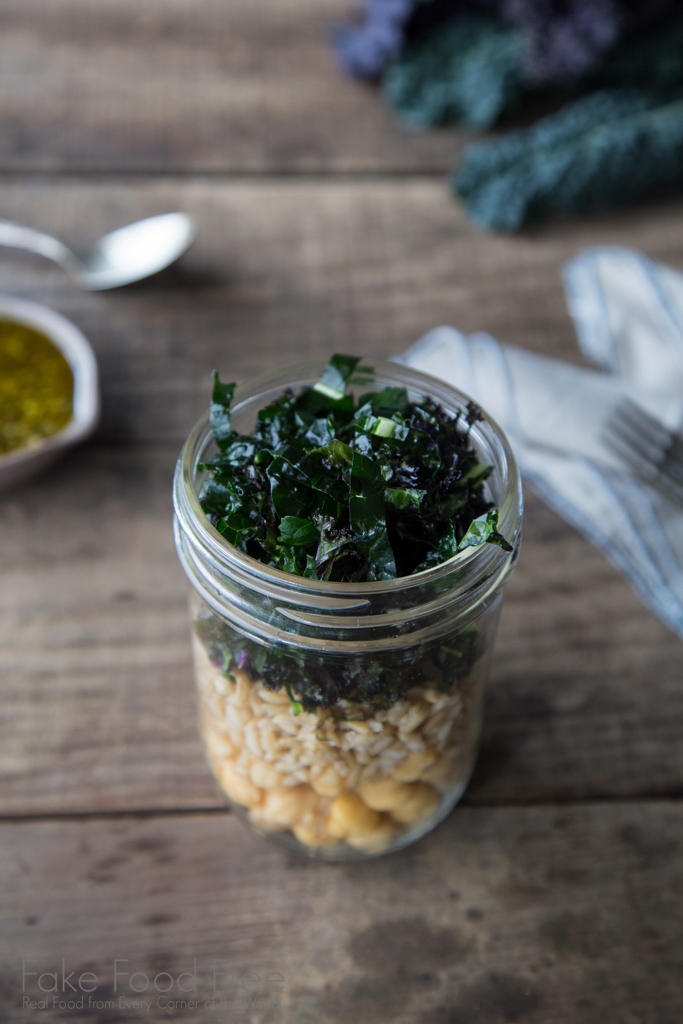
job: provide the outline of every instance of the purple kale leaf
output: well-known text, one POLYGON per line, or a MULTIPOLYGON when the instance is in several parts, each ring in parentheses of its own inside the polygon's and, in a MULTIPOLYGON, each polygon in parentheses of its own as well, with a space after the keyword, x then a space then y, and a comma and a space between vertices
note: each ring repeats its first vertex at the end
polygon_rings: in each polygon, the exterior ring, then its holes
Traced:
POLYGON ((372 79, 379 77, 387 62, 399 52, 403 44, 405 27, 419 0, 365 0, 361 22, 354 27, 340 26, 333 34, 335 49, 343 67, 354 77, 372 79))
POLYGON ((525 42, 525 70, 530 83, 567 84, 596 70, 604 58, 619 42, 630 34, 652 28, 677 10, 676 0, 503 0, 501 13, 505 19, 522 30, 525 42))

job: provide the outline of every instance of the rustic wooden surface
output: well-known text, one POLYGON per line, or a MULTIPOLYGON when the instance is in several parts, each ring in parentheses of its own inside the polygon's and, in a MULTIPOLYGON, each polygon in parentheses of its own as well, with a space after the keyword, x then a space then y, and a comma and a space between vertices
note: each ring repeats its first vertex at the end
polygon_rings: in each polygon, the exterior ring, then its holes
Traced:
POLYGON ((336 177, 331 181, 136 177, 132 178, 39 177, 0 179, 0 208, 6 217, 41 227, 85 248, 104 232, 138 217, 180 207, 198 218, 199 239, 178 264, 157 277, 119 291, 85 294, 77 292, 61 270, 33 255, 0 250, 2 292, 40 299, 76 321, 93 343, 102 370, 104 409, 102 437, 113 440, 183 440, 205 406, 212 368, 219 367, 223 375, 244 381, 274 364, 287 365, 341 349, 383 358, 401 351, 434 326, 451 322, 466 331, 487 330, 503 340, 575 362, 581 359, 563 297, 560 274, 562 263, 590 244, 639 245, 647 254, 683 268, 680 227, 683 222, 683 201, 572 224, 546 226, 519 238, 482 234, 469 225, 457 205, 449 200, 442 178, 363 180, 336 177))
MULTIPOLYGON (((197 740, 184 578, 173 549, 169 484, 177 452, 175 445, 92 445, 76 452, 44 479, 26 486, 0 503, 0 535, 3 539, 2 666, 7 680, 0 750, 0 813, 21 815, 218 807, 220 802, 197 740)), ((482 805, 675 794, 683 790, 683 698, 679 641, 647 613, 611 567, 532 496, 528 494, 523 554, 506 598, 488 702, 483 750, 466 802, 482 805)))
POLYGON ((327 44, 333 26, 349 17, 355 0, 144 0, 109 0, 101 5, 91 0, 3 0, 0 135, 0 161, 4 167, 20 170, 54 170, 237 173, 411 172, 449 168, 458 148, 452 135, 399 132, 371 88, 343 82, 327 44))
POLYGON ((678 802, 661 801, 550 808, 463 809, 417 847, 382 861, 356 866, 309 864, 258 839, 225 815, 35 822, 2 827, 3 955, 9 965, 4 984, 15 992, 23 986, 19 947, 26 961, 25 996, 39 997, 36 974, 56 971, 61 988, 63 957, 66 975, 94 974, 92 999, 114 1004, 109 1010, 72 1009, 48 1008, 33 1013, 38 1020, 242 1020, 328 1024, 358 1020, 387 1024, 464 1024, 632 1021, 678 1024, 683 928, 678 912, 683 894, 683 823, 678 802), (178 975, 193 971, 195 959, 199 1008, 168 1013, 156 1000, 180 997, 178 975), (133 997, 153 1002, 150 1011, 130 1007, 133 997), (231 978, 219 977, 214 994, 213 961, 231 978))
POLYGON ((683 990, 681 964, 683 713, 681 646, 597 552, 531 495, 527 495, 524 549, 506 599, 488 699, 482 755, 464 803, 432 837, 386 861, 351 867, 310 864, 254 838, 223 808, 197 741, 184 582, 170 535, 170 480, 179 445, 207 400, 210 369, 242 381, 267 367, 346 350, 388 357, 440 322, 449 322, 567 360, 580 360, 559 281, 562 262, 589 244, 630 244, 683 269, 683 202, 671 202, 504 238, 476 233, 449 199, 443 177, 463 139, 456 133, 417 135, 398 130, 372 90, 342 80, 326 46, 328 28, 352 9, 351 0, 109 0, 5 0, 0 18, 0 216, 45 228, 84 247, 104 231, 146 214, 184 208, 197 217, 200 238, 179 264, 156 278, 117 292, 85 295, 36 257, 0 250, 0 291, 45 303, 73 319, 92 341, 101 367, 104 412, 101 432, 42 477, 0 496, 0 823, 4 901, 0 995, 8 1020, 239 1020, 312 1024, 497 1024, 501 1022, 678 1024, 683 990), (278 1006, 238 990, 208 1007, 142 1009, 120 1006, 112 985, 114 958, 148 974, 186 971, 197 957, 201 1000, 212 998, 208 977, 215 958, 234 974, 283 974, 278 1006), (31 974, 23 993, 21 968, 60 972, 63 957, 69 970, 96 972, 95 1006, 38 1009, 21 1001, 36 994, 31 974))

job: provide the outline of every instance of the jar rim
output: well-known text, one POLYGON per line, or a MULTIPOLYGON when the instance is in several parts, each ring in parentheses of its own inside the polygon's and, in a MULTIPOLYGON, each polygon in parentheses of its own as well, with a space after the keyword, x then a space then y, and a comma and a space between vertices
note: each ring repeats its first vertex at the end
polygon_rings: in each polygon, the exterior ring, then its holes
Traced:
MULTIPOLYGON (((230 544, 209 521, 201 506, 196 480, 199 462, 212 438, 208 409, 196 423, 181 450, 174 479, 174 508, 181 532, 190 532, 194 543, 213 564, 237 571, 240 576, 290 599, 294 590, 308 598, 337 599, 335 605, 353 606, 356 602, 418 588, 431 587, 452 575, 458 579, 458 590, 471 588, 479 577, 488 577, 504 555, 510 561, 515 556, 492 543, 469 548, 438 565, 414 574, 380 581, 340 582, 304 578, 264 564, 230 544)), ((498 529, 517 552, 522 510, 521 484, 516 461, 508 440, 499 425, 482 409, 483 419, 472 425, 471 434, 474 442, 496 458, 503 499, 495 503, 499 513, 498 529)), ((258 376, 235 388, 232 406, 232 417, 260 407, 288 387, 300 387, 315 383, 322 376, 326 363, 316 360, 281 368, 258 376)), ((371 369, 376 386, 397 385, 434 399, 450 412, 465 410, 471 398, 446 382, 398 363, 370 359, 359 366, 360 373, 371 369)))

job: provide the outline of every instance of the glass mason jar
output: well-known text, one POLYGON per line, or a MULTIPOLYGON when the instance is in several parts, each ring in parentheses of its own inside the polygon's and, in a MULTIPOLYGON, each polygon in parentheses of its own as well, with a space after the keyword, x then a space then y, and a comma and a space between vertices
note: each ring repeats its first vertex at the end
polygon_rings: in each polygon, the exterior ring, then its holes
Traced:
MULTIPOLYGON (((360 859, 397 850, 420 838, 443 820, 461 797, 473 770, 481 730, 483 694, 505 585, 519 550, 522 504, 519 474, 506 437, 488 417, 471 425, 470 437, 479 459, 494 466, 486 484, 489 499, 499 511, 498 529, 514 548, 511 553, 492 543, 469 548, 440 565, 410 576, 380 582, 342 583, 305 579, 265 566, 229 544, 209 522, 199 503, 204 472, 197 467, 215 451, 208 413, 194 427, 181 453, 174 480, 175 536, 178 553, 193 590, 190 602, 201 730, 210 762, 221 789, 237 813, 259 833, 293 849, 327 860, 360 859), (298 681, 320 702, 311 712, 300 705, 298 681), (338 695, 353 693, 355 679, 362 685, 363 701, 338 695)), ((257 412, 287 389, 313 384, 323 376, 324 364, 316 362, 270 373, 236 389, 232 410, 232 427, 243 434, 253 429, 257 412)), ((374 364, 374 388, 405 387, 412 400, 430 396, 453 414, 467 411, 468 398, 447 384, 397 364, 374 364)))

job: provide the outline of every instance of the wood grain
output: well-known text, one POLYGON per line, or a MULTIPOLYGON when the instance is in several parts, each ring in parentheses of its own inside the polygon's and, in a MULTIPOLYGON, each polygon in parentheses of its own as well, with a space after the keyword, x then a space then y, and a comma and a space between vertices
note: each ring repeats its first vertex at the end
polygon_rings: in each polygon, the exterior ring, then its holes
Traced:
POLYGON ((28 485, 2 504, 2 683, 4 703, 2 753, 2 807, 6 813, 37 813, 187 806, 221 806, 195 733, 196 712, 189 652, 189 631, 185 582, 172 541, 170 484, 176 451, 120 448, 112 451, 85 448, 75 452, 42 481, 28 485))
POLYGON ((3 291, 47 303, 72 318, 91 340, 100 362, 104 403, 103 437, 109 440, 173 440, 180 443, 207 403, 211 370, 217 366, 227 379, 245 380, 267 368, 346 351, 382 357, 401 351, 434 326, 448 322, 466 331, 488 330, 499 338, 552 356, 578 361, 580 356, 564 299, 560 275, 562 263, 590 244, 637 245, 652 256, 683 268, 683 203, 670 203, 575 224, 554 225, 518 238, 482 234, 467 223, 442 183, 422 179, 406 181, 331 181, 289 180, 276 182, 148 179, 92 181, 36 178, 28 181, 0 180, 0 208, 5 216, 50 230, 75 244, 89 245, 103 232, 147 214, 183 208, 198 218, 199 239, 177 266, 149 281, 118 291, 86 294, 78 291, 60 270, 31 255, 0 250, 3 291))
POLYGON ((87 0, 3 0, 0 42, 0 169, 240 173, 442 171, 453 163, 464 134, 432 132, 420 134, 399 129, 374 88, 351 82, 339 70, 329 39, 334 25, 346 20, 358 8, 355 0, 196 0, 109 0, 104 5, 87 0))
POLYGON ((604 1020, 675 1024, 680 1018, 682 978, 683 819, 680 806, 665 802, 567 808, 459 809, 436 832, 411 849, 365 865, 325 865, 306 862, 253 836, 235 819, 221 815, 2 825, 3 997, 8 1019, 113 1021, 167 1020, 170 1012, 156 1004, 155 980, 178 998, 177 976, 196 967, 199 1010, 179 1009, 170 1016, 186 1022, 243 1019, 260 1024, 343 1024, 356 1019, 368 1024, 549 1024, 603 1024, 604 1020), (28 972, 55 972, 61 986, 62 957, 73 984, 85 970, 96 974, 94 1000, 112 1000, 112 1008, 61 1009, 22 1011, 22 998, 39 996, 36 974, 27 976, 22 994, 22 959, 28 972), (264 982, 281 974, 280 1006, 271 1006, 264 982), (152 999, 149 1011, 121 1006, 120 997, 152 999), (232 978, 220 977, 213 992, 213 961, 232 978), (245 1008, 243 980, 255 1001, 245 1008), (119 975, 114 993, 114 959, 119 975))
MULTIPOLYGON (((3 568, 0 596, 0 813, 14 815, 217 807, 221 804, 197 739, 184 579, 172 545, 170 488, 176 447, 91 445, 77 450, 44 477, 5 497, 0 506, 0 562, 3 568)), ((673 794, 683 791, 683 692, 680 686, 680 641, 644 610, 625 583, 595 550, 537 501, 528 496, 523 553, 507 593, 489 695, 482 753, 465 802, 482 805, 673 794)))
POLYGON ((149 214, 184 208, 198 219, 198 242, 175 268, 118 293, 84 294, 39 258, 0 249, 2 291, 50 305, 75 321, 91 339, 101 368, 104 416, 98 437, 33 482, 0 495, 0 879, 0 1018, 43 1021, 247 1020, 253 1024, 505 1024, 679 1024, 682 996, 683 699, 680 642, 644 609, 617 573, 560 519, 528 494, 523 553, 507 594, 489 691, 481 756, 463 804, 431 837, 387 860, 350 866, 310 864, 253 836, 223 808, 196 735, 185 582, 172 545, 170 483, 178 446, 206 404, 211 369, 240 382, 270 367, 344 351, 385 358, 444 321, 570 361, 580 361, 560 282, 561 263, 589 244, 629 245, 683 269, 683 201, 663 203, 508 237, 479 234, 448 195, 445 175, 469 136, 455 131, 414 134, 399 129, 374 89, 344 80, 329 49, 328 29, 356 9, 355 0, 4 0, 0 14, 0 214, 86 247, 107 230, 149 214), (199 998, 212 1000, 212 962, 234 975, 259 974, 260 993, 220 984, 217 1002, 197 1009, 129 1006, 147 994, 114 987, 113 960, 149 975, 190 971, 196 956, 199 998), (38 996, 32 974, 22 993, 22 958, 39 971, 96 971, 95 1006, 24 1008, 22 996, 38 996), (283 976, 282 992, 263 992, 266 976, 283 976))

